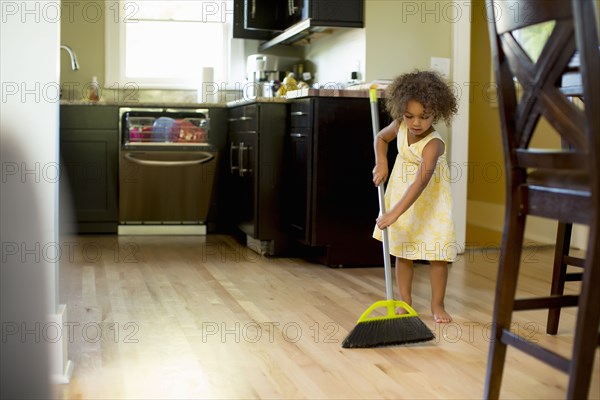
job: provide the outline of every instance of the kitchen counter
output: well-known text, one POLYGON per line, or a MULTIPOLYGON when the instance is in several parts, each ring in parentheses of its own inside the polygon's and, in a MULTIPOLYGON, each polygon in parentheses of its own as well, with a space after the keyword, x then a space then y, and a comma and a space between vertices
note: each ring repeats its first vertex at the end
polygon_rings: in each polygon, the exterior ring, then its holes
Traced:
POLYGON ((101 100, 97 102, 94 102, 86 100, 60 100, 60 106, 66 105, 67 106, 71 105, 84 106, 108 106, 131 107, 165 108, 226 108, 229 106, 225 103, 209 103, 185 102, 168 101, 170 102, 144 101, 123 101, 101 100))
POLYGON ((286 103, 287 99, 284 97, 264 97, 246 98, 242 98, 227 102, 226 105, 228 107, 232 107, 251 104, 258 103, 286 103))
MULTIPOLYGON (((165 108, 171 107, 186 108, 226 108, 258 103, 285 103, 293 99, 308 97, 332 97, 369 98, 369 91, 366 89, 350 89, 324 88, 318 89, 307 88, 288 91, 285 97, 253 97, 255 98, 241 97, 238 99, 226 102, 214 103, 201 103, 189 101, 157 101, 126 99, 119 101, 103 99, 97 102, 93 102, 85 99, 75 100, 60 100, 60 105, 107 106, 132 107, 165 108)), ((379 89, 378 96, 383 97, 383 90, 379 89)))
POLYGON ((287 99, 283 97, 258 97, 254 98, 241 98, 223 103, 206 103, 188 102, 184 101, 180 102, 174 101, 163 102, 159 101, 121 101, 101 100, 97 102, 92 102, 84 99, 72 101, 70 100, 61 100, 59 105, 72 105, 95 106, 108 106, 131 107, 155 107, 153 108, 161 107, 166 108, 170 107, 187 108, 224 108, 257 103, 286 103, 287 99))
MULTIPOLYGON (((333 97, 356 98, 369 98, 369 85, 365 84, 361 85, 353 86, 344 89, 334 88, 336 87, 315 89, 309 88, 294 90, 286 93, 287 98, 291 99, 307 97, 333 97)), ((378 85, 377 90, 378 98, 382 98, 385 97, 385 92, 386 86, 378 85)))
POLYGON ((349 89, 327 88, 316 89, 308 88, 304 88, 306 89, 301 89, 289 91, 285 94, 288 99, 292 99, 306 97, 344 97, 369 98, 369 90, 353 90, 349 89))
MULTIPOLYGON (((324 88, 318 89, 306 88, 304 89, 293 90, 287 92, 285 97, 272 97, 246 98, 228 102, 226 106, 230 107, 256 103, 284 103, 294 99, 310 97, 332 97, 355 98, 369 98, 369 89, 350 89, 324 88)), ((382 89, 378 89, 378 98, 384 97, 384 92, 382 89)))

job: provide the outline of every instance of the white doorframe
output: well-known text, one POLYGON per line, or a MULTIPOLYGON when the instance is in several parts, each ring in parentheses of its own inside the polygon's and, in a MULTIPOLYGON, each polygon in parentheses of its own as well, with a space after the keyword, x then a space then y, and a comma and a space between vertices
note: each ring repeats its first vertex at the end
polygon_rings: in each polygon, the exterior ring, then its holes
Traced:
POLYGON ((457 242, 463 251, 466 239, 467 203, 468 162, 469 126, 469 100, 468 83, 470 79, 471 33, 471 7, 463 8, 464 2, 456 2, 456 6, 463 11, 461 16, 452 24, 453 28, 452 55, 453 62, 452 81, 457 89, 460 87, 458 99, 459 111, 453 122, 451 129, 451 136, 450 157, 452 176, 452 192, 454 203, 453 211, 457 242))

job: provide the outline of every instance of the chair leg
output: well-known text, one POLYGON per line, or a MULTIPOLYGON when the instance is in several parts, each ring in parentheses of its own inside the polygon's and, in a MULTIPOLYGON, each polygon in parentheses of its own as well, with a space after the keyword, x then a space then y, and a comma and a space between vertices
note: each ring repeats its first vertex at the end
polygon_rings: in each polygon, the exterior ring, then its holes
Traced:
POLYGON ((597 224, 590 232, 584 270, 584 274, 579 302, 575 333, 567 398, 574 399, 581 399, 588 398, 591 375, 594 363, 595 349, 598 344, 598 330, 600 326, 600 291, 598 287, 600 282, 600 247, 597 224))
POLYGON ((517 201, 507 208, 507 213, 499 263, 498 276, 496 287, 492 326, 493 330, 493 335, 491 339, 486 376, 484 399, 495 399, 499 397, 506 354, 506 344, 501 342, 502 330, 510 327, 513 310, 523 242, 526 215, 519 213, 517 201))
MULTIPOLYGON (((564 257, 569 254, 572 230, 572 224, 569 223, 559 222, 558 227, 555 251, 553 273, 550 295, 563 295, 566 277, 567 265, 565 262, 564 257)), ((558 330, 561 308, 550 308, 548 314, 547 325, 546 332, 551 335, 555 335, 558 330)))

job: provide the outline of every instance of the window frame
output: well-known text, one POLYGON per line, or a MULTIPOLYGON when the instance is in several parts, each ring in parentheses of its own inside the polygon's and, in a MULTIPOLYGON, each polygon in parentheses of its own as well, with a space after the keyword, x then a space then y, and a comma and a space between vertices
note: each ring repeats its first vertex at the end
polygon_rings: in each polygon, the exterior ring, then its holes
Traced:
MULTIPOLYGON (((105 44, 104 48, 105 54, 105 88, 112 89, 121 89, 133 86, 139 89, 167 89, 196 90, 200 81, 202 72, 202 66, 198 66, 198 78, 183 79, 160 77, 155 78, 141 77, 127 77, 126 72, 126 23, 132 23, 136 20, 134 13, 128 12, 128 3, 134 3, 126 0, 105 1, 105 44), (123 14, 118 18, 114 18, 116 5, 123 14)), ((165 21, 185 23, 219 23, 223 25, 222 33, 223 37, 222 62, 223 68, 216 68, 214 72, 214 82, 226 82, 230 72, 231 45, 230 40, 232 33, 232 23, 227 12, 228 18, 222 22, 184 21, 178 21, 170 19, 156 19, 156 21, 165 21)), ((222 1, 223 6, 228 2, 222 1)))

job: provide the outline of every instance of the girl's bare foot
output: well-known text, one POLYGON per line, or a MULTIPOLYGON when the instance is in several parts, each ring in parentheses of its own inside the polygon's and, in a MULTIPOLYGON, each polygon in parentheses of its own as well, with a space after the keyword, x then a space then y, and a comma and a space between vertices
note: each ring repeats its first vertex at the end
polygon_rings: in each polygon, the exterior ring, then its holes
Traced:
MULTIPOLYGON (((396 306, 395 313, 398 315, 406 314, 410 312, 404 308, 400 306, 398 306, 397 308, 396 306)), ((412 301, 411 299, 407 300, 409 301, 403 300, 402 301, 410 306, 411 306, 412 301)))
POLYGON ((452 321, 452 317, 446 312, 443 306, 432 306, 432 312, 434 320, 437 323, 448 323, 452 321))
POLYGON ((398 315, 407 314, 408 312, 405 308, 401 307, 396 307, 395 312, 398 315))

